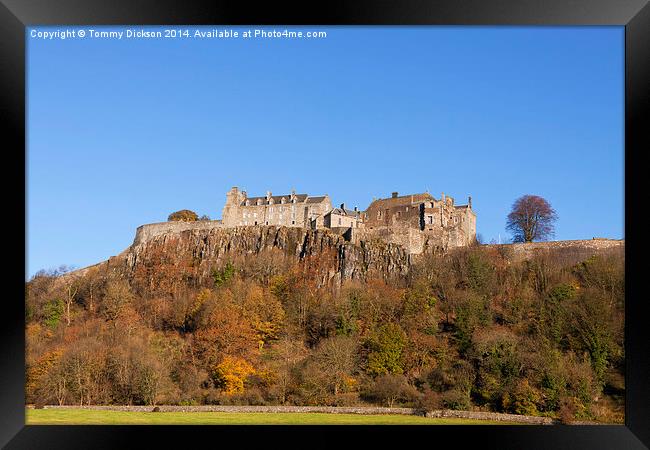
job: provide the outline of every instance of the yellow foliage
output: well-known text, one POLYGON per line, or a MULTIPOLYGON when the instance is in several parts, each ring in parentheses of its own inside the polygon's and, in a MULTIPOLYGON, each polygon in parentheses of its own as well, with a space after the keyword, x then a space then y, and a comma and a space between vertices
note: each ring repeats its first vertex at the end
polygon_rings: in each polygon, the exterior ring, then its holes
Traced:
POLYGON ((280 301, 267 291, 258 286, 253 286, 248 289, 244 298, 243 306, 245 315, 251 323, 257 334, 259 348, 261 349, 265 343, 271 340, 277 339, 284 317, 284 310, 280 301))
POLYGON ((226 356, 216 367, 214 372, 215 378, 225 393, 229 395, 236 394, 244 392, 244 382, 247 377, 255 373, 253 366, 245 360, 241 358, 232 356, 226 356))
POLYGON ((32 392, 40 381, 59 361, 63 353, 62 349, 55 349, 45 353, 36 361, 36 363, 28 368, 26 376, 26 383, 25 387, 27 392, 32 392))
POLYGON ((189 311, 187 315, 192 316, 196 314, 204 303, 213 295, 211 289, 203 288, 197 295, 195 300, 191 306, 189 311))
POLYGON ((277 382, 278 377, 277 373, 270 369, 257 370, 256 374, 259 378, 260 382, 267 386, 271 386, 277 382))
POLYGON ((346 376, 344 380, 344 382, 345 390, 349 392, 350 391, 355 391, 359 384, 358 380, 350 376, 346 376))
POLYGON ((41 325, 37 322, 33 322, 35 323, 28 324, 26 327, 26 334, 27 340, 36 339, 34 338, 38 337, 42 330, 42 329, 41 325))

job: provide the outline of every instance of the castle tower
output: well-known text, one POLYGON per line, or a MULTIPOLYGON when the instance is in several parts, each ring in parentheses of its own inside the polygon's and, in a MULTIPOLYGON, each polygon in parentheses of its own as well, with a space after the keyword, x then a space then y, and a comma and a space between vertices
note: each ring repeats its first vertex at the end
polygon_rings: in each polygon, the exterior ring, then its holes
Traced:
POLYGON ((236 226, 240 225, 240 206, 246 198, 246 191, 241 191, 235 186, 228 191, 226 195, 226 202, 223 209, 222 216, 222 223, 226 226, 236 226))

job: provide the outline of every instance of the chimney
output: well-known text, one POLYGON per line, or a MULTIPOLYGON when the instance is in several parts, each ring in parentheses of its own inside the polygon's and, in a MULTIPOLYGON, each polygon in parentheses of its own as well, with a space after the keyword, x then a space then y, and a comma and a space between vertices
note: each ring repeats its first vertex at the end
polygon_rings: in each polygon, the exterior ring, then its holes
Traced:
POLYGON ((358 208, 356 205, 354 208, 355 213, 356 212, 358 212, 358 208))
POLYGON ((268 200, 270 199, 272 195, 271 191, 267 191, 266 195, 266 199, 268 200))
POLYGON ((392 198, 397 198, 398 196, 398 192, 392 192, 392 198))
POLYGON ((441 194, 441 199, 444 204, 445 202, 445 195, 443 191, 441 194))
POLYGON ((345 210, 345 203, 341 203, 340 208, 343 210, 345 210))
POLYGON ((468 198, 468 206, 470 210, 472 207, 472 198, 470 195, 468 198))

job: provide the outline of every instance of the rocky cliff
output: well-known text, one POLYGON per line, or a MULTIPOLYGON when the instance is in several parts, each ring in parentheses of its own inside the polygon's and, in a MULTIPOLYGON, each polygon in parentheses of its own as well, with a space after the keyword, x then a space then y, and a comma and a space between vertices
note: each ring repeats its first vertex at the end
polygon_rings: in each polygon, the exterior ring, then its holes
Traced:
MULTIPOLYGON (((94 268, 116 272, 139 284, 146 283, 150 288, 179 281, 199 286, 211 279, 213 270, 220 268, 228 261, 269 276, 281 269, 297 263, 301 270, 311 272, 322 284, 371 278, 394 280, 402 279, 407 275, 412 264, 423 256, 411 254, 404 246, 377 238, 353 239, 343 229, 313 229, 267 226, 226 228, 216 221, 189 223, 165 223, 144 225, 138 228, 133 244, 122 253, 104 262, 69 274, 81 275, 94 268)), ((575 262, 610 248, 624 248, 624 240, 593 240, 481 246, 486 249, 503 249, 512 261, 527 259, 541 253, 566 254, 575 262)))
POLYGON ((385 279, 400 278, 407 274, 411 263, 411 255, 400 245, 384 242, 378 239, 351 243, 340 232, 324 229, 315 230, 296 228, 268 226, 225 228, 218 225, 210 227, 206 223, 197 226, 179 225, 171 228, 168 224, 153 224, 139 227, 133 244, 121 254, 110 259, 105 263, 112 270, 121 272, 130 279, 164 274, 182 277, 186 280, 200 284, 211 275, 212 270, 223 266, 227 261, 236 262, 248 261, 252 266, 262 261, 268 265, 287 265, 298 262, 304 270, 312 270, 324 283, 346 280, 360 280, 369 277, 380 277, 385 279))

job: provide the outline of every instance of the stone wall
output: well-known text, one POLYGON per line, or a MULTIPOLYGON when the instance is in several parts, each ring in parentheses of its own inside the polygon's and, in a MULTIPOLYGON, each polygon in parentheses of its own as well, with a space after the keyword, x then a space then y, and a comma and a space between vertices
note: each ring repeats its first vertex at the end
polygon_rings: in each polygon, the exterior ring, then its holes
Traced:
POLYGON ((556 423, 558 422, 552 418, 546 417, 530 416, 510 414, 489 412, 475 411, 436 410, 432 411, 426 412, 425 416, 431 418, 455 418, 493 421, 516 422, 521 423, 539 425, 548 425, 556 423))
POLYGON ((218 220, 211 220, 209 221, 181 222, 166 222, 149 224, 143 225, 137 228, 133 245, 137 245, 152 239, 154 237, 170 233, 179 233, 188 230, 206 230, 223 228, 223 224, 218 220))
POLYGON ((552 253, 559 256, 571 256, 575 259, 585 259, 593 255, 604 251, 620 249, 624 250, 625 240, 603 239, 596 238, 588 240, 577 240, 555 241, 525 243, 505 244, 490 244, 481 246, 488 249, 492 248, 507 253, 510 258, 514 261, 519 261, 530 259, 534 256, 539 255, 543 255, 552 253))

